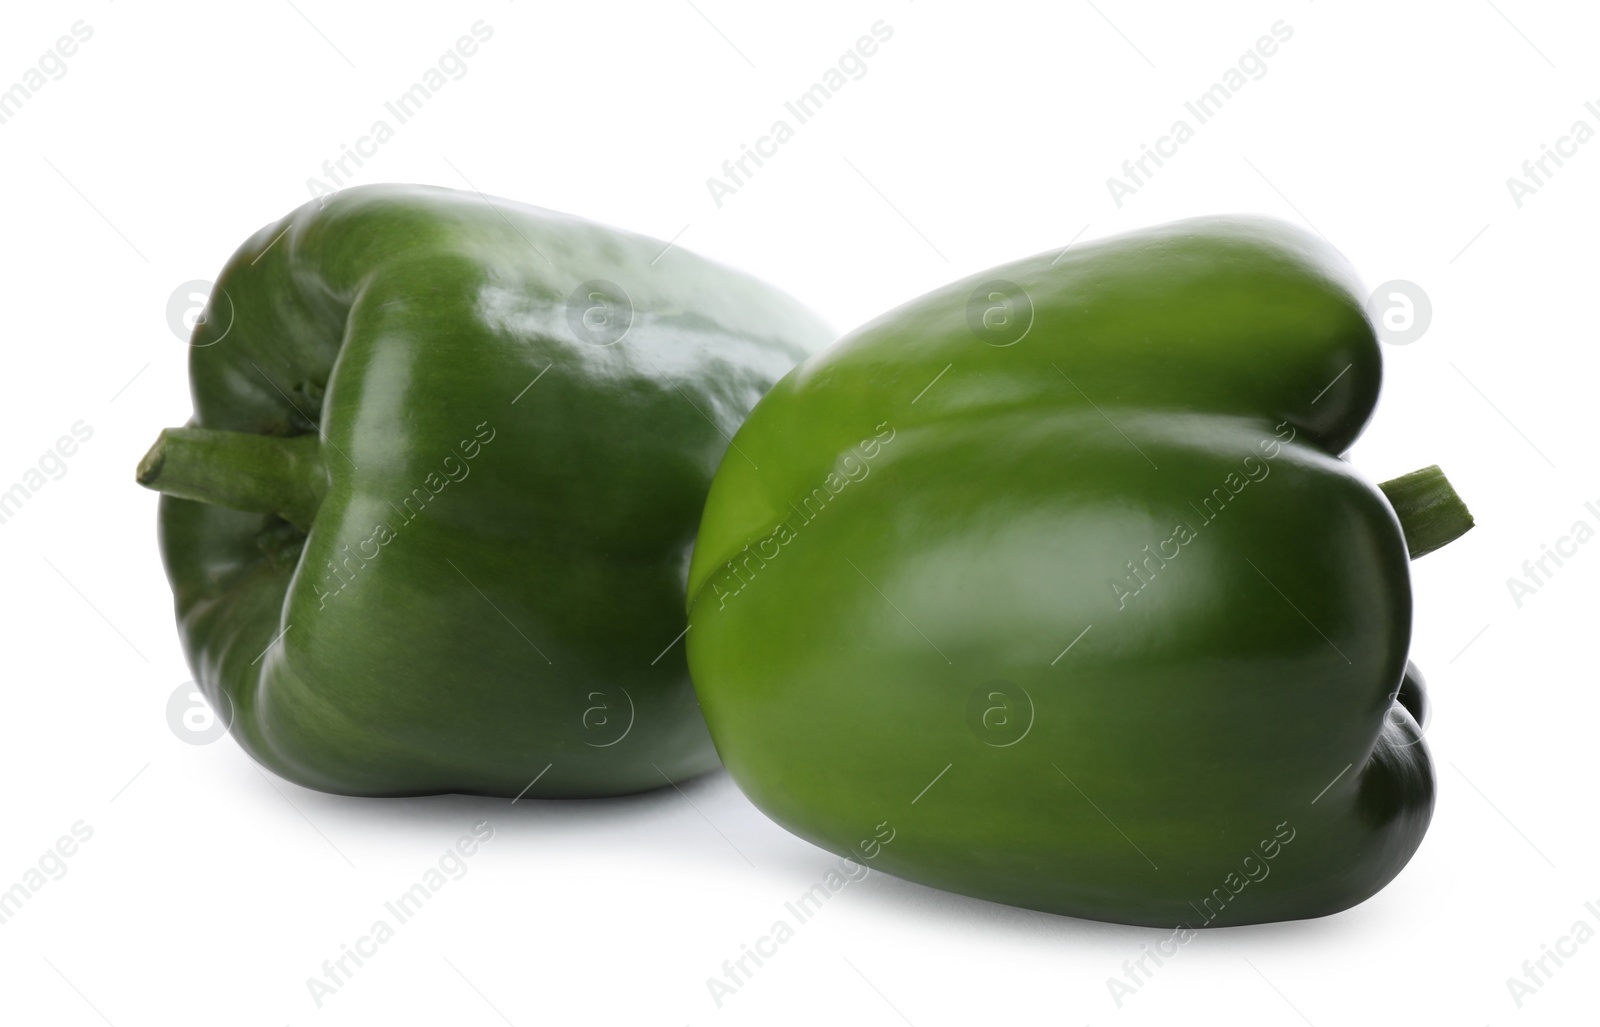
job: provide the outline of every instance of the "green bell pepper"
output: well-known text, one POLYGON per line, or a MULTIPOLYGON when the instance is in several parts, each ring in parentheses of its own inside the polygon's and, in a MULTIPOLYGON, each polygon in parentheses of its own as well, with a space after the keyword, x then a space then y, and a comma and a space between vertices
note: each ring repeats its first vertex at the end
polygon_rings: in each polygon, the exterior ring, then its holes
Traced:
POLYGON ((1417 849, 1431 817, 1435 785, 1420 727, 1422 677, 1407 673, 1411 612, 1408 560, 1460 535, 1472 520, 1437 467, 1374 488, 1339 457, 1367 424, 1379 393, 1381 357, 1354 273, 1327 243, 1277 221, 1244 217, 1195 219, 1025 259, 934 291, 876 319, 795 368, 753 410, 713 482, 689 574, 689 664, 715 744, 737 784, 771 818, 817 845, 915 881, 995 901, 1104 921, 1194 927, 1321 916, 1363 901, 1394 877, 1417 849))
POLYGON ((347 190, 258 231, 225 266, 191 342, 192 422, 165 432, 139 467, 138 481, 160 492, 160 540, 186 656, 198 683, 249 755, 286 778, 319 790, 367 796, 457 792, 536 797, 610 796, 662 786, 717 765, 676 640, 686 629, 682 600, 690 548, 711 474, 744 414, 777 378, 832 335, 798 303, 762 283, 671 246, 553 212, 441 188, 383 186, 347 190))

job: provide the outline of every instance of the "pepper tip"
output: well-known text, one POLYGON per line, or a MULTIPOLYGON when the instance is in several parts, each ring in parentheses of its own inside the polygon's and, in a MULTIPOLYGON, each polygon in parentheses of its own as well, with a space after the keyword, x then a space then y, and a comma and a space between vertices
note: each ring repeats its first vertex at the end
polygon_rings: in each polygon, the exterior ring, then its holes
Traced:
POLYGON ((153 445, 141 459, 136 470, 136 482, 142 486, 153 489, 165 462, 167 434, 164 429, 153 445))

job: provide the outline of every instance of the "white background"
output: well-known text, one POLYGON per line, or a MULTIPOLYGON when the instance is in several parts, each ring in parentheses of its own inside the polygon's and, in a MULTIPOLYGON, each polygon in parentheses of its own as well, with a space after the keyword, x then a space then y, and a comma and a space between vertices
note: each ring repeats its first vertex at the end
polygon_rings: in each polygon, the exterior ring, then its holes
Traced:
POLYGON ((6 626, 0 888, 10 887, 78 820, 94 835, 0 932, 0 1016, 10 1023, 961 1024, 1592 1023, 1600 990, 1600 941, 1587 943, 1519 1010, 1504 983, 1597 907, 1595 599, 1600 543, 1587 544, 1519 608, 1506 582, 1597 504, 1595 246, 1600 140, 1586 144, 1518 207, 1505 182, 1580 118, 1600 130, 1596 11, 1558 2, 1137 4, 1128 1, 739 4, 729 0, 640 4, 81 3, 8 5, 0 40, 0 89, 18 79, 79 19, 94 35, 0 130, 4 392, 0 490, 21 479, 77 420, 94 436, 0 531, 6 626), (1323 920, 1204 932, 1119 1008, 1105 983, 1165 932, 1085 922, 954 897, 875 873, 843 890, 719 1010, 705 984, 837 861, 762 818, 721 773, 654 795, 585 804, 446 798, 373 802, 311 793, 257 770, 231 740, 194 747, 168 728, 166 700, 186 678, 154 539, 155 496, 134 486, 133 468, 160 428, 187 420, 186 350, 165 310, 179 284, 211 277, 245 235, 308 199, 308 183, 480 18, 495 35, 354 180, 427 182, 520 199, 643 232, 751 270, 809 303, 842 330, 939 284, 1036 251, 1195 214, 1256 210, 1315 227, 1374 283, 1406 278, 1430 296, 1434 320, 1418 342, 1387 347, 1381 410, 1351 457, 1374 481, 1438 461, 1478 516, 1477 530, 1415 566, 1415 656, 1431 682, 1439 803, 1428 839, 1400 878, 1363 906, 1323 920), (478 820, 497 832, 454 881, 319 1010, 305 985, 478 820), (866 67, 719 209, 705 183, 881 18, 894 32, 866 67), (1118 208, 1105 183, 1280 19, 1294 35, 1177 156, 1118 208))

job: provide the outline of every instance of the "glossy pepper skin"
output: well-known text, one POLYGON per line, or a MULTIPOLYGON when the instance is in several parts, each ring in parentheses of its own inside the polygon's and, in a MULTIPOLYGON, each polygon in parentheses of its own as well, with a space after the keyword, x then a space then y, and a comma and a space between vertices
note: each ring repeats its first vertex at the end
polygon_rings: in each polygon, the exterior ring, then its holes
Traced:
MULTIPOLYGON (((1319 916, 1362 902, 1396 876, 1421 843, 1435 800, 1430 755, 1409 709, 1423 710, 1420 674, 1405 680, 1411 616, 1407 542, 1392 502, 1340 457, 1374 412, 1381 359, 1354 274, 1325 242, 1275 220, 1231 216, 1191 220, 1031 257, 937 290, 876 319, 794 369, 759 403, 734 440, 750 462, 725 458, 711 489, 690 571, 688 658, 717 750, 739 786, 771 818, 815 844, 917 882, 1000 902, 1086 918, 1165 927, 1239 924, 1319 916)), ((1419 474, 1460 510, 1450 538, 1471 521, 1435 468, 1419 474)))
POLYGON ((758 281, 666 244, 535 207, 428 187, 380 186, 349 189, 260 230, 227 262, 191 345, 193 421, 165 434, 140 469, 140 481, 161 490, 160 539, 186 655, 197 680, 249 755, 286 778, 326 792, 387 796, 453 792, 550 798, 626 794, 665 785, 717 765, 675 638, 685 630, 682 597, 690 548, 709 481, 734 429, 770 384, 832 335, 795 301, 758 281))

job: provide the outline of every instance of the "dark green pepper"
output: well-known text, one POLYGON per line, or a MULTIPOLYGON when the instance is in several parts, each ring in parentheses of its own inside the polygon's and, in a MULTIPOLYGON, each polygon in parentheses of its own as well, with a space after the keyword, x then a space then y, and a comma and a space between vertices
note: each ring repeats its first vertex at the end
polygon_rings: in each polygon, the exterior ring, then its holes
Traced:
POLYGON ((1420 675, 1405 676, 1412 616, 1408 560, 1461 534, 1472 520, 1436 467, 1375 488, 1339 457, 1367 424, 1380 390, 1381 356, 1353 271, 1326 243, 1282 222, 1207 217, 1023 259, 935 291, 873 321, 794 369, 753 410, 713 483, 691 567, 689 661, 718 752, 741 788, 767 815, 813 843, 918 882, 997 901, 1094 919, 1165 926, 1238 924, 1325 915, 1363 901, 1395 876, 1416 850, 1432 815, 1434 774, 1413 713, 1423 711, 1420 675))
POLYGON ((538 208, 438 188, 352 188, 257 232, 225 266, 192 341, 193 421, 164 433, 138 470, 141 483, 161 491, 160 536, 185 651, 199 684, 253 758, 291 780, 326 791, 377 796, 456 792, 543 798, 635 793, 713 768, 716 763, 676 640, 686 629, 681 601, 690 549, 708 483, 734 429, 771 382, 831 336, 813 316, 775 289, 674 247, 538 208))

